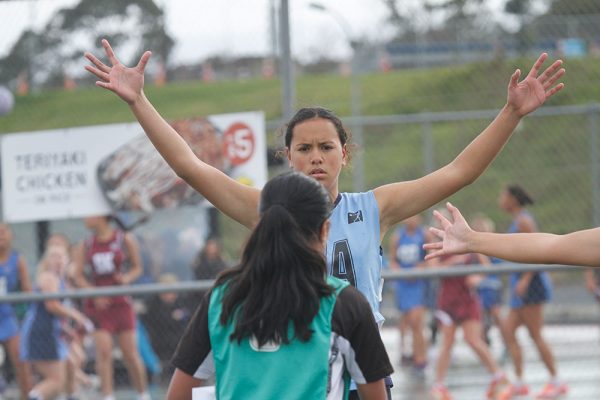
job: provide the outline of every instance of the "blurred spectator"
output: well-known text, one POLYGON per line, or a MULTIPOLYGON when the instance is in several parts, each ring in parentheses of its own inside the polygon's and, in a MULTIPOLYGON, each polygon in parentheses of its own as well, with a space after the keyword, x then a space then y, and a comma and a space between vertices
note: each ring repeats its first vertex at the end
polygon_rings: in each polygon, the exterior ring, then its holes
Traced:
MULTIPOLYGON (((63 336, 63 319, 71 319, 76 322, 79 327, 92 330, 92 323, 80 312, 57 299, 49 299, 31 303, 23 322, 20 350, 21 359, 30 362, 36 372, 41 376, 41 380, 32 388, 28 395, 30 400, 41 400, 53 398, 64 390, 66 382, 66 361, 68 354, 68 346, 63 336)), ((50 245, 46 249, 38 268, 36 284, 36 290, 46 293, 55 293, 65 290, 66 269, 69 262, 68 250, 62 245, 50 245)))
MULTIPOLYGON (((169 362, 182 335, 190 317, 190 311, 187 307, 183 297, 177 292, 163 292, 152 297, 146 302, 145 313, 141 315, 141 319, 147 331, 153 348, 161 362, 162 370, 162 376, 168 379, 173 373, 173 369, 169 362)), ((165 274, 160 277, 158 282, 165 285, 175 284, 178 280, 174 274, 165 274)))
MULTIPOLYGON (((534 342, 540 356, 550 375, 550 380, 538 395, 541 398, 555 398, 565 394, 568 390, 567 385, 558 378, 554 356, 542 334, 543 322, 543 305, 551 299, 552 289, 549 275, 545 272, 517 272, 510 275, 510 310, 506 320, 507 335, 506 339, 515 370, 516 380, 510 391, 511 396, 526 395, 530 391, 523 381, 523 359, 522 350, 516 335, 517 329, 524 324, 534 342)), ((534 232, 538 230, 535 220, 525 207, 534 203, 532 198, 520 185, 512 184, 507 186, 500 192, 499 205, 502 210, 511 215, 513 219, 507 233, 523 233, 534 232)))
POLYGON ((204 246, 192 263, 192 268, 195 278, 198 280, 214 279, 218 274, 218 273, 227 268, 227 264, 222 256, 220 244, 215 238, 208 238, 206 241, 204 246))
MULTIPOLYGON (((88 388, 96 388, 99 384, 98 377, 94 375, 89 375, 84 372, 84 366, 87 360, 86 351, 84 345, 84 339, 93 329, 86 329, 68 324, 63 324, 63 333, 68 345, 68 350, 66 376, 66 389, 67 399, 74 399, 81 386, 88 388)), ((45 246, 46 250, 52 246, 63 248, 68 255, 67 265, 65 269, 64 280, 66 289, 71 289, 75 288, 74 275, 74 265, 72 258, 73 248, 69 238, 63 233, 55 232, 48 237, 45 246)), ((68 299, 63 301, 66 306, 81 310, 81 299, 68 299)))
MULTIPOLYGON (((124 362, 131 382, 138 394, 137 400, 148 400, 150 396, 147 391, 147 379, 143 364, 138 351, 136 334, 135 317, 131 297, 122 295, 110 297, 96 297, 88 299, 84 302, 84 310, 95 324, 94 339, 96 350, 96 369, 101 381, 101 392, 105 399, 114 400, 114 365, 112 356, 113 348, 113 335, 117 336, 118 344, 122 352, 124 362)), ((124 231, 122 227, 116 228, 110 222, 120 223, 113 216, 94 216, 85 218, 85 226, 94 233, 78 245, 75 254, 75 272, 76 282, 79 287, 98 287, 118 285, 129 285, 141 275, 142 269, 137 241, 131 233, 124 231), (90 272, 90 281, 85 275, 86 266, 90 272), (124 265, 129 262, 129 270, 125 271, 124 265)))
MULTIPOLYGON (((431 392, 431 396, 436 399, 451 399, 451 395, 445 385, 446 374, 450 364, 450 358, 455 339, 456 332, 458 327, 462 328, 464 339, 478 357, 491 376, 486 395, 488 399, 493 399, 510 384, 505 373, 499 368, 482 336, 480 302, 475 289, 482 277, 477 275, 468 275, 442 278, 438 298, 438 310, 436 314, 439 321, 442 338, 441 346, 436 364, 435 379, 431 392)), ((463 255, 443 256, 430 261, 431 265, 446 266, 490 263, 489 258, 479 254, 467 254, 463 255)), ((445 208, 437 211, 446 213, 445 208)))
MULTIPOLYGON (((426 301, 426 281, 422 279, 402 279, 396 281, 396 304, 402 314, 399 322, 401 357, 400 364, 411 363, 416 374, 423 375, 426 364, 427 344, 423 333, 424 317, 426 301), (412 350, 410 354, 406 354, 404 349, 405 335, 409 328, 412 335, 412 350)), ((423 246, 429 236, 428 231, 422 225, 422 219, 420 215, 416 215, 407 219, 391 236, 389 242, 389 265, 391 270, 419 268, 423 267, 425 253, 423 246)))
MULTIPOLYGON (((17 251, 12 248, 12 231, 9 225, 0 222, 0 295, 21 290, 27 292, 31 291, 31 284, 26 263, 24 259, 17 251)), ((27 399, 27 395, 32 385, 32 380, 30 371, 27 365, 21 361, 19 354, 20 338, 18 321, 13 307, 13 303, 0 303, 0 340, 15 372, 16 377, 20 390, 21 399, 27 399)))
POLYGON ((587 288, 591 295, 593 295, 596 301, 600 302, 600 275, 599 271, 592 269, 586 269, 584 273, 585 279, 586 288, 587 288))
MULTIPOLYGON (((503 357, 507 357, 506 339, 507 335, 506 326, 501 314, 502 302, 502 282, 498 274, 487 274, 478 284, 477 289, 483 310, 483 337, 489 347, 491 343, 489 336, 489 331, 493 323, 498 327, 505 346, 503 357)), ((474 230, 482 232, 495 232, 495 223, 483 214, 479 214, 472 218, 471 223, 474 230)), ((491 264, 500 263, 503 261, 495 258, 489 258, 491 264)))

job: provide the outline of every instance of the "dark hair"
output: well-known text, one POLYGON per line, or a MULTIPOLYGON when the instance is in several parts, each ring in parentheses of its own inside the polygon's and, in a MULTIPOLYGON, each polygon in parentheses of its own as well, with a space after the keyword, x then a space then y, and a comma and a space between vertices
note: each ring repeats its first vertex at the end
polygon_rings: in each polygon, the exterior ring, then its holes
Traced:
POLYGON ((260 346, 270 341, 286 344, 295 337, 302 341, 308 341, 312 334, 310 324, 320 308, 320 299, 333 293, 333 288, 326 283, 326 266, 324 254, 314 247, 320 236, 321 228, 331 212, 331 203, 325 188, 315 180, 296 172, 289 172, 271 179, 262 190, 259 212, 261 217, 244 247, 240 264, 224 272, 218 277, 215 285, 225 284, 220 321, 223 326, 232 320, 235 326, 229 340, 239 342, 245 337, 255 336, 260 346), (294 325, 294 337, 288 337, 288 329, 290 322, 294 325))
POLYGON ((319 118, 326 119, 332 122, 338 134, 342 146, 348 143, 350 139, 350 135, 343 125, 341 121, 334 113, 327 109, 320 107, 306 107, 299 109, 296 113, 286 125, 284 139, 286 147, 290 147, 293 135, 293 131, 296 125, 307 120, 319 118))
POLYGON ((110 214, 105 216, 106 220, 110 223, 111 222, 115 224, 119 229, 126 232, 131 231, 141 225, 146 223, 150 219, 148 214, 143 215, 135 221, 129 224, 126 224, 121 217, 115 214, 110 214))
POLYGON ((514 197, 521 206, 525 206, 534 204, 534 200, 532 198, 520 185, 516 184, 507 185, 506 189, 510 195, 514 197))

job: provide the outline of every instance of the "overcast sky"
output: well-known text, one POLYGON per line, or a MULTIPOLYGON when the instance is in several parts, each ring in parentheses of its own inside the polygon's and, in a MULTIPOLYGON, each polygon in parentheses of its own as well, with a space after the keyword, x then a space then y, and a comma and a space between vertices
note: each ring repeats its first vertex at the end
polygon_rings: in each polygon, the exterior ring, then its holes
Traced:
MULTIPOLYGON (((166 9, 168 31, 178 42, 173 54, 175 62, 195 61, 215 54, 267 54, 270 50, 270 18, 269 11, 271 0, 154 0, 166 9)), ((290 0, 290 17, 292 29, 292 47, 294 55, 305 60, 329 53, 338 58, 348 57, 350 52, 344 32, 333 14, 316 11, 308 6, 311 0, 290 0)), ((38 29, 46 24, 51 17, 58 9, 75 5, 79 0, 14 0, 0 2, 0 57, 5 55, 24 29, 32 24, 38 29)), ((389 36, 390 30, 381 25, 385 15, 385 9, 380 0, 320 0, 321 4, 325 5, 350 25, 352 35, 380 39, 389 36)))
MULTIPOLYGON (((270 4, 280 0, 155 0, 166 12, 168 32, 178 41, 173 56, 176 63, 196 61, 215 54, 267 54, 270 50, 270 4)), ((389 37, 392 31, 384 22, 386 11, 382 0, 289 0, 292 35, 292 49, 294 56, 307 61, 326 54, 338 59, 350 56, 347 36, 341 26, 340 20, 347 22, 352 36, 380 40, 389 37), (332 12, 318 12, 308 6, 312 2, 319 2, 332 12)), ((58 9, 75 5, 80 0, 13 0, 0 2, 0 57, 5 55, 24 29, 32 25, 38 29, 44 26, 58 9)), ((505 0, 486 0, 491 11, 500 9, 505 0)), ((402 0, 398 3, 407 8, 420 0, 402 0)))

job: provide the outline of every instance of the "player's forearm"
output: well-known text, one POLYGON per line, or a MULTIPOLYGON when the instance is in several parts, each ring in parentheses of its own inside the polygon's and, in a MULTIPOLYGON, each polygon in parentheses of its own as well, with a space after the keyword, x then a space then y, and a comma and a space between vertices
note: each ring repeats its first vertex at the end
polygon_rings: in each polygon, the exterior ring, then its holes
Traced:
POLYGON ((451 164, 453 168, 457 170, 457 175, 463 179, 465 185, 474 181, 490 164, 502 149, 509 139, 521 118, 518 114, 507 105, 505 105, 493 121, 455 158, 451 164))
POLYGON ((468 250, 477 252, 515 262, 543 264, 558 264, 600 267, 600 228, 579 231, 564 235, 560 235, 545 233, 531 233, 499 234, 479 232, 472 232, 467 241, 468 250))
POLYGON ((541 233, 525 233, 505 234, 481 232, 472 232, 469 237, 467 243, 467 247, 469 252, 481 253, 486 255, 503 259, 508 261, 534 264, 539 263, 550 263, 547 250, 547 241, 556 235, 541 233))
POLYGON ((158 112, 142 92, 138 100, 130 104, 130 108, 146 134, 157 150, 174 171, 178 175, 185 179, 190 172, 188 167, 191 160, 197 159, 189 146, 185 141, 158 112))

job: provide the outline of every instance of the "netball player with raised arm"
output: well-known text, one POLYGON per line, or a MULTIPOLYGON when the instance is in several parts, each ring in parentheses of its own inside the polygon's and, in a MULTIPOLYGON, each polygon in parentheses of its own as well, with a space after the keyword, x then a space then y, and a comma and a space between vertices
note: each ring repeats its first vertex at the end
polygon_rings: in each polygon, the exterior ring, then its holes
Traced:
MULTIPOLYGON (((382 268, 381 241, 385 233, 397 223, 430 207, 471 183, 485 170, 506 143, 517 125, 524 116, 540 107, 547 99, 562 89, 564 84, 557 82, 564 73, 560 60, 554 61, 544 72, 539 71, 548 56, 545 52, 536 61, 524 80, 520 81, 521 73, 518 69, 509 80, 507 102, 498 115, 452 162, 426 176, 415 180, 388 184, 363 193, 340 193, 338 185, 341 170, 348 162, 348 133, 337 116, 320 107, 300 109, 288 123, 285 132, 285 151, 290 167, 319 181, 325 188, 335 206, 330 219, 331 227, 326 248, 326 256, 329 273, 348 281, 362 292, 370 302, 376 321, 381 324, 383 320, 379 307, 382 285, 381 272, 382 268)), ((176 173, 225 214, 249 228, 253 227, 258 220, 259 189, 243 185, 197 158, 188 145, 155 109, 144 94, 144 70, 152 53, 145 51, 136 67, 129 68, 120 63, 108 41, 102 40, 110 64, 106 64, 90 53, 84 55, 93 63, 85 68, 98 77, 97 86, 110 90, 126 102, 156 148, 176 173)))

